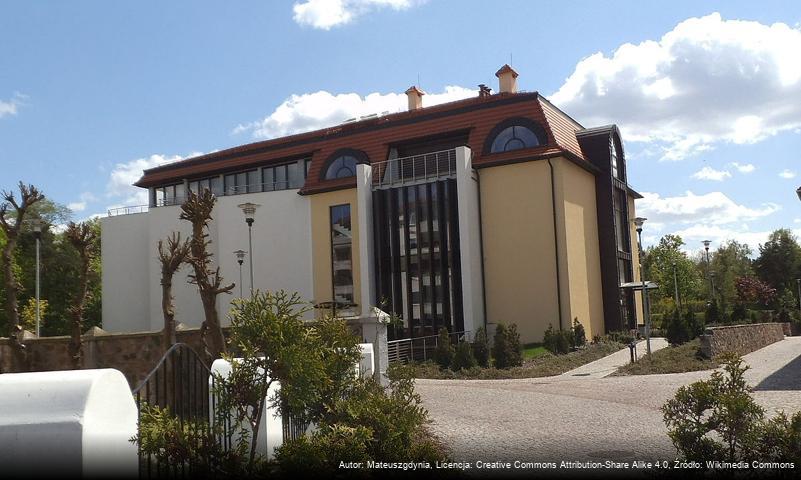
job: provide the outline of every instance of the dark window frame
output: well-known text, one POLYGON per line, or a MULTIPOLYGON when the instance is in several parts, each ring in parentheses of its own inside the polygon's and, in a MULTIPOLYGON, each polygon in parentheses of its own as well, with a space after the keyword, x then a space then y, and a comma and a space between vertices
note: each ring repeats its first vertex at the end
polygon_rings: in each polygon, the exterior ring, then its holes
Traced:
POLYGON ((319 178, 320 181, 329 181, 340 180, 343 178, 355 178, 356 174, 356 166, 360 164, 369 164, 369 158, 365 152, 356 149, 344 148, 336 151, 326 159, 320 171, 319 178), (354 175, 345 177, 327 178, 327 174, 329 169, 335 161, 344 156, 350 156, 355 158, 354 171, 354 175))
POLYGON ((548 137, 546 132, 542 126, 534 120, 526 117, 512 117, 504 120, 495 125, 486 137, 483 148, 483 154, 487 155, 492 154, 499 154, 517 150, 523 150, 527 148, 535 148, 541 146, 548 145, 548 137), (539 143, 539 145, 501 152, 492 152, 492 146, 499 134, 508 128, 517 126, 525 127, 535 135, 539 143))

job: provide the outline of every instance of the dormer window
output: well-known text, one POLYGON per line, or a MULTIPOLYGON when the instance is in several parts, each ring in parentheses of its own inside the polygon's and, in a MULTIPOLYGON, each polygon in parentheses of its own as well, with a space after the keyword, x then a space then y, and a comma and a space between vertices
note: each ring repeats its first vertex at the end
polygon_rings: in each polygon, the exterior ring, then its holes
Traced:
POLYGON ((352 177, 356 177, 356 165, 360 163, 367 163, 367 155, 360 151, 349 149, 342 149, 331 155, 325 164, 321 178, 323 180, 332 180, 352 177))
POLYGON ((612 174, 614 178, 620 179, 618 165, 618 155, 616 145, 616 143, 613 139, 611 142, 611 166, 612 174))
POLYGON ((536 122, 526 118, 513 118, 504 121, 497 125, 489 134, 485 148, 485 153, 500 153, 539 146, 547 143, 545 132, 536 122))
POLYGON ((341 178, 352 177, 356 175, 356 166, 357 162, 355 157, 348 155, 344 155, 335 159, 328 167, 326 171, 325 179, 328 180, 341 178))

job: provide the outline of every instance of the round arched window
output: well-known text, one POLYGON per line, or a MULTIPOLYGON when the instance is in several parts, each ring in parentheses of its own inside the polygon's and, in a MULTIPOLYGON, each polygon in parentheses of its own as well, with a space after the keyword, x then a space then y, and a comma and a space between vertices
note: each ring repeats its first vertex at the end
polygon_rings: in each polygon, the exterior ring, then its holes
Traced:
POLYGON ((494 153, 505 152, 520 149, 534 147, 541 144, 536 134, 528 127, 521 125, 513 125, 503 129, 495 136, 490 149, 490 153, 494 153))
POLYGON ((326 169, 325 178, 327 180, 342 178, 352 177, 356 175, 356 168, 357 160, 354 156, 345 154, 338 157, 331 161, 326 169))

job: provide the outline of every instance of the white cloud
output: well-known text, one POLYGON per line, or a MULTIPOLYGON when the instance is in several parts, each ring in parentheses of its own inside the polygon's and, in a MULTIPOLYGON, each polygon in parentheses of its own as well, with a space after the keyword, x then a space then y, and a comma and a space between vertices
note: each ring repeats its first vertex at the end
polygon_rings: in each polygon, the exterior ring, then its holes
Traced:
POLYGON ((0 100, 0 118, 7 116, 12 116, 17 114, 19 106, 23 105, 25 100, 27 96, 17 92, 12 96, 12 98, 6 101, 0 100))
POLYGON ((90 192, 84 192, 79 196, 80 200, 78 201, 67 204, 67 207, 74 212, 81 212, 86 210, 88 203, 96 201, 98 199, 90 192))
POLYGON ((788 169, 785 169, 778 174, 781 178, 788 179, 792 179, 796 177, 797 173, 788 169))
MULTIPOLYGON (((246 124, 240 124, 233 130, 234 134, 250 131, 255 138, 275 138, 336 125, 346 120, 372 114, 385 112, 394 113, 405 109, 407 105, 407 96, 402 93, 371 93, 363 97, 356 93, 333 94, 323 90, 313 93, 293 94, 264 119, 246 124)), ((424 107, 476 96, 477 90, 454 86, 446 86, 443 92, 428 94, 423 97, 424 107)))
POLYGON ((624 43, 608 57, 600 51, 581 60, 571 75, 551 98, 554 103, 588 126, 617 122, 628 141, 648 142, 661 149, 661 159, 676 160, 714 148, 719 143, 751 144, 783 131, 791 131, 801 126, 801 63, 797 60, 801 47, 801 30, 782 23, 767 25, 752 21, 724 20, 717 12, 704 17, 687 19, 656 41, 650 40, 637 44, 624 43))
POLYGON ((695 224, 722 225, 755 220, 772 214, 780 210, 781 206, 771 203, 766 203, 756 208, 749 207, 738 204, 721 192, 712 192, 702 195, 696 195, 688 190, 683 196, 663 197, 656 193, 642 193, 644 198, 636 201, 637 215, 646 217, 649 221, 664 224, 678 223, 683 224, 695 224))
POLYGON ((756 168, 753 164, 747 163, 749 164, 741 164, 737 162, 732 162, 730 165, 734 167, 736 169, 741 173, 746 174, 754 172, 756 168))
POLYGON ((186 158, 202 155, 202 153, 195 152, 186 156, 154 154, 148 157, 140 158, 128 162, 115 164, 110 174, 106 187, 106 196, 116 202, 111 208, 122 206, 144 205, 149 204, 147 190, 132 185, 140 179, 146 169, 182 160, 186 158))
MULTIPOLYGON (((718 225, 700 224, 695 224, 689 227, 672 232, 682 237, 685 242, 686 249, 691 252, 701 250, 701 240, 711 240, 712 244, 710 248, 714 249, 723 243, 729 240, 734 240, 746 244, 751 248, 754 255, 759 255, 758 248, 760 244, 764 244, 772 231, 767 230, 763 231, 751 231, 744 227, 738 229, 722 227, 718 225)), ((792 232, 797 236, 801 235, 801 229, 796 229, 792 232)))
POLYGON ((293 19, 296 23, 319 29, 328 30, 334 27, 348 24, 358 17, 372 11, 384 8, 390 8, 396 11, 405 10, 426 2, 424 0, 307 0, 303 2, 293 4, 293 19))
POLYGON ((724 170, 716 170, 708 166, 705 166, 700 170, 696 172, 692 175, 692 178, 701 180, 722 181, 727 178, 731 178, 731 172, 724 170))

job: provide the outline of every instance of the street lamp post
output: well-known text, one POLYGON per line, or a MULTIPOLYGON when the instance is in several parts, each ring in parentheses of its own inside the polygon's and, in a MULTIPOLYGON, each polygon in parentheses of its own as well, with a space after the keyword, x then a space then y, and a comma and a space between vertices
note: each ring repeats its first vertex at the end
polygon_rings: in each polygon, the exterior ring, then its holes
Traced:
POLYGON ((36 242, 35 246, 36 258, 35 287, 36 317, 35 322, 35 333, 38 338, 40 335, 40 325, 41 321, 40 308, 40 246, 42 231, 42 221, 39 219, 32 219, 32 225, 36 242))
POLYGON ((702 242, 704 246, 706 254, 706 273, 708 278, 710 282, 710 289, 709 294, 708 301, 711 305, 712 297, 713 299, 713 294, 712 290, 713 290, 711 277, 710 272, 710 268, 709 247, 712 241, 708 240, 703 240, 702 242))
POLYGON ((236 256, 239 267, 239 281, 240 299, 244 298, 243 297, 243 291, 242 282, 243 284, 242 267, 243 263, 246 252, 240 249, 233 252, 236 256))
POLYGON ((638 237, 638 243, 639 253, 638 258, 639 270, 642 283, 642 293, 645 329, 647 354, 651 354, 650 333, 650 319, 648 298, 645 278, 643 277, 642 258, 643 254, 641 234, 642 232, 642 226, 647 219, 642 217, 637 217, 634 220, 638 237))
POLYGON ((252 227, 254 220, 255 211, 261 205, 249 202, 238 205, 239 208, 243 211, 248 228, 249 251, 250 253, 249 257, 250 279, 250 293, 252 298, 254 289, 253 272, 253 258, 252 235, 252 227))
POLYGON ((677 275, 677 264, 674 260, 674 262, 672 262, 674 281, 674 292, 676 305, 679 310, 681 310, 681 307, 679 293, 677 275))

